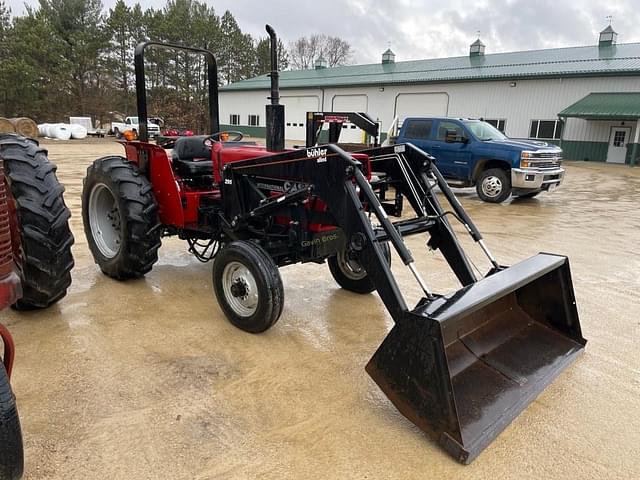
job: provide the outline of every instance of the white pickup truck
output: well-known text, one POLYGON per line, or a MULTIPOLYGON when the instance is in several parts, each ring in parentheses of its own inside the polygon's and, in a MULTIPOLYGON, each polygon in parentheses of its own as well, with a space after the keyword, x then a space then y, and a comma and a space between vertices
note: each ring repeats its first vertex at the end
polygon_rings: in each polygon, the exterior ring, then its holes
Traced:
MULTIPOLYGON (((125 131, 130 130, 134 131, 137 134, 139 131, 139 121, 137 116, 130 116, 125 118, 125 122, 111 122, 111 133, 119 139, 125 131)), ((148 121, 147 124, 148 133, 150 137, 154 137, 160 135, 160 127, 158 124, 148 121)))

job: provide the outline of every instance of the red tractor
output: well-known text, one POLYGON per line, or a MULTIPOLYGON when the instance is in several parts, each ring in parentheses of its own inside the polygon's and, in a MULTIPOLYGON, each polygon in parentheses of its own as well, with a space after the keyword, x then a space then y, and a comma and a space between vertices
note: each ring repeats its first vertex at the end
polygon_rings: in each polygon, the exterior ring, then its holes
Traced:
POLYGON ((140 140, 124 142, 125 156, 100 157, 87 170, 82 197, 84 229, 95 261, 106 275, 121 280, 143 276, 154 267, 163 236, 177 236, 188 243, 190 251, 201 261, 213 260, 213 284, 218 303, 229 320, 243 331, 259 333, 275 325, 283 309, 285 293, 278 268, 302 262, 326 263, 340 287, 362 295, 376 290, 396 324, 365 368, 396 407, 463 464, 472 461, 583 349, 586 342, 581 333, 567 257, 542 253, 508 268, 499 264, 485 245, 481 235, 451 191, 429 155, 409 143, 348 153, 333 144, 296 149, 284 149, 284 107, 279 102, 275 31, 267 25, 271 41, 271 104, 266 107, 267 130, 266 147, 244 141, 240 132, 219 132, 216 60, 210 51, 146 41, 134 50, 140 140), (148 143, 144 53, 149 46, 180 49, 205 55, 208 67, 211 135, 177 138, 170 157, 162 147, 148 143), (461 289, 449 295, 434 293, 422 278, 403 237, 426 233, 428 247, 441 252, 461 284, 461 289), (413 309, 408 307, 390 269, 390 245, 414 276, 425 295, 413 309), (477 275, 452 230, 449 219, 460 221, 487 256, 492 267, 486 275, 477 275), (449 206, 446 211, 435 191, 436 185, 449 206), (407 202, 414 215, 403 212, 407 202))
MULTIPOLYGON (((10 306, 22 311, 47 307, 64 297, 71 282, 70 272, 73 266, 71 247, 74 240, 68 225, 70 213, 63 200, 63 188, 57 180, 55 165, 48 160, 46 150, 39 147, 36 141, 12 134, 1 134, 0 139, 0 310, 10 306)), ((4 346, 3 360, 0 364, 0 479, 15 479, 21 477, 23 469, 23 451, 20 424, 15 399, 9 383, 15 351, 12 338, 5 326, 0 323, 0 333, 4 346)))

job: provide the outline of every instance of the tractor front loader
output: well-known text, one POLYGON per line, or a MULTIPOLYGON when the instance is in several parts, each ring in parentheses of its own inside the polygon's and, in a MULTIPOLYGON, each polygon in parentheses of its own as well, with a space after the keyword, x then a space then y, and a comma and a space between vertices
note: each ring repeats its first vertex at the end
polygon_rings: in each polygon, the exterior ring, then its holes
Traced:
POLYGON ((326 263, 339 286, 361 295, 377 290, 395 324, 365 368, 395 406, 460 462, 469 463, 582 351, 586 341, 582 338, 567 257, 542 253, 508 268, 502 265, 491 254, 479 232, 438 171, 432 157, 409 143, 348 153, 333 144, 286 150, 284 146, 284 111, 279 102, 275 31, 267 26, 272 45, 271 104, 267 106, 267 147, 243 141, 241 133, 218 132, 216 60, 209 51, 156 43, 140 44, 136 50, 136 73, 141 139, 124 143, 126 156, 98 158, 88 170, 83 193, 83 217, 89 245, 98 264, 105 274, 120 279, 142 276, 152 269, 162 236, 176 235, 187 241, 191 252, 202 261, 213 260, 213 288, 220 307, 231 322, 244 331, 258 333, 274 326, 282 311, 285 293, 278 268, 302 262, 326 263), (210 91, 211 135, 177 139, 170 158, 161 147, 147 142, 144 50, 149 47, 189 50, 207 57, 210 91), (429 249, 440 251, 462 286, 451 294, 437 293, 426 284, 404 240, 409 235, 426 235, 429 249), (486 276, 477 276, 455 235, 448 218, 460 221, 488 258, 491 266, 486 276), (390 269, 392 247, 424 292, 420 302, 409 308, 390 269), (437 185, 448 205, 446 211, 434 189, 437 185), (407 203, 414 215, 405 214, 407 203))

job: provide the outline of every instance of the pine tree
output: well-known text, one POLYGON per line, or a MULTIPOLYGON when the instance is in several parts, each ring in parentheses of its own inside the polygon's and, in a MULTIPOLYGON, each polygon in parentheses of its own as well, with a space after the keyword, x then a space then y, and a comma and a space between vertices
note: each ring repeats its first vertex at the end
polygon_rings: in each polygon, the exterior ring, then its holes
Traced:
POLYGON ((83 114, 93 107, 89 98, 92 89, 97 89, 104 87, 101 76, 103 74, 101 61, 103 52, 107 51, 108 43, 108 34, 104 27, 103 6, 101 0, 40 0, 40 9, 38 13, 42 16, 65 45, 65 56, 71 64, 71 82, 79 112, 83 114))
MULTIPOLYGON (((259 75, 267 73, 271 70, 271 62, 270 53, 271 49, 270 44, 270 40, 268 37, 259 40, 256 45, 256 62, 254 70, 254 75, 259 75)), ((289 64, 289 58, 288 53, 284 45, 280 39, 278 39, 278 46, 277 50, 278 58, 278 68, 280 71, 288 69, 289 64)))

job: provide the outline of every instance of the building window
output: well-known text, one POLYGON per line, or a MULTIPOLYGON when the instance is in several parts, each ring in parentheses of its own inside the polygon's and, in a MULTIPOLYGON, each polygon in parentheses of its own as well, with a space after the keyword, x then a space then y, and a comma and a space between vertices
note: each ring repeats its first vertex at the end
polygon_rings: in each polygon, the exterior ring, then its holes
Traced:
POLYGON ((259 126, 259 115, 249 115, 248 118, 248 125, 251 126, 259 126))
POLYGON ((432 120, 410 120, 406 130, 406 138, 422 139, 426 139, 430 138, 433 123, 432 120))
POLYGON ((563 122, 559 120, 532 120, 531 125, 529 138, 542 139, 560 139, 562 134, 563 122))
POLYGON ((613 146, 616 147, 624 147, 627 132, 624 130, 617 130, 614 135, 613 146))
POLYGON ((240 115, 238 114, 230 114, 230 125, 239 125, 240 123, 240 115))
POLYGON ((505 132, 505 128, 506 120, 504 119, 485 119, 484 121, 490 124, 496 128, 503 133, 505 132))

